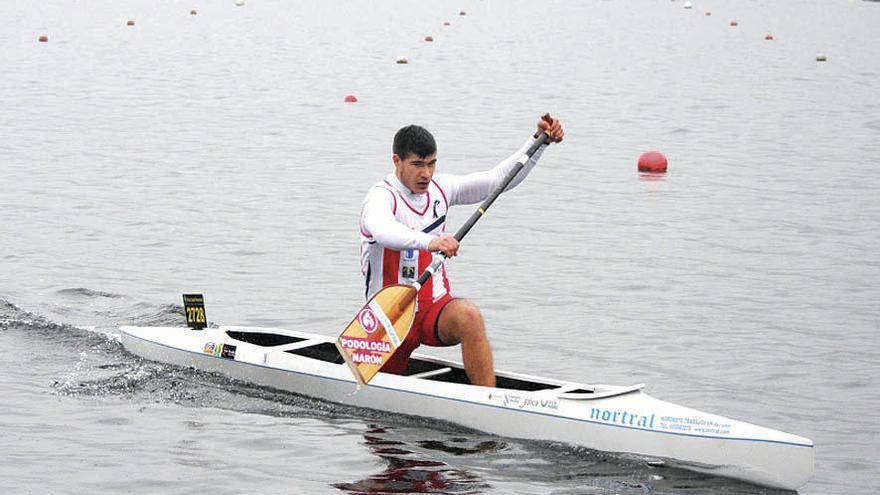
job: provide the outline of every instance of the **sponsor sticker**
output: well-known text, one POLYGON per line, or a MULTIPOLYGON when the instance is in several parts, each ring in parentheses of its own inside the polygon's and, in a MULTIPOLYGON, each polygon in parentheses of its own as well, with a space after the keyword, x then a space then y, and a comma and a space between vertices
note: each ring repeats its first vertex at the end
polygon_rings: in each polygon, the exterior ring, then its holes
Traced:
POLYGON ((378 321, 375 315, 371 309, 368 307, 362 310, 358 315, 358 320, 361 325, 365 331, 370 334, 374 332, 378 327, 378 321))
POLYGON ((343 348, 361 352, 374 353, 390 353, 392 349, 391 345, 388 341, 344 336, 340 338, 340 342, 343 348))
POLYGON ((224 344, 221 349, 220 356, 221 358, 230 359, 234 359, 236 351, 236 346, 228 344, 224 344))
POLYGON ((235 359, 236 347, 237 346, 228 344, 216 344, 213 342, 207 342, 203 348, 203 353, 213 355, 213 356, 228 359, 235 359))

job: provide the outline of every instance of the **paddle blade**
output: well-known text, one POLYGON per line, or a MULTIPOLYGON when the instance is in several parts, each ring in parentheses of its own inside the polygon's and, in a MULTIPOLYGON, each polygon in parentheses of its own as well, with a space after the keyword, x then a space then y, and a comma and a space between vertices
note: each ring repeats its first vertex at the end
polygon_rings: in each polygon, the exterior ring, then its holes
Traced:
POLYGON ((366 385, 390 358, 406 337, 414 320, 417 290, 413 286, 401 285, 392 285, 382 289, 364 306, 337 339, 336 345, 360 386, 366 385))

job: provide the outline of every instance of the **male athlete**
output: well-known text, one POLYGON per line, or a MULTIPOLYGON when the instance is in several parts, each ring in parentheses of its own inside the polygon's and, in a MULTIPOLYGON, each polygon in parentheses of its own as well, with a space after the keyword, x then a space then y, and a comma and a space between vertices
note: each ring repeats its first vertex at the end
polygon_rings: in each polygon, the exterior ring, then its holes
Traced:
MULTIPOLYGON (((441 252, 450 258, 457 255, 460 243, 450 234, 446 233, 446 214, 449 206, 480 203, 497 187, 537 137, 531 137, 521 149, 490 170, 460 176, 444 174, 434 175, 437 159, 435 138, 425 129, 415 124, 399 130, 394 136, 392 161, 395 169, 368 191, 362 206, 360 221, 362 271, 366 278, 366 294, 367 300, 384 287, 393 284, 412 284, 430 264, 433 252, 441 252)), ((452 297, 445 268, 441 267, 418 292, 415 318, 407 338, 382 368, 384 372, 399 374, 405 372, 410 354, 420 345, 443 346, 462 345, 462 360, 471 384, 494 387, 495 381, 492 354, 480 311, 470 300, 452 297)), ((537 122, 538 133, 547 132, 551 141, 559 142, 564 138, 564 132, 559 120, 548 115, 537 122)), ((505 190, 517 186, 532 169, 546 146, 539 148, 505 190)))

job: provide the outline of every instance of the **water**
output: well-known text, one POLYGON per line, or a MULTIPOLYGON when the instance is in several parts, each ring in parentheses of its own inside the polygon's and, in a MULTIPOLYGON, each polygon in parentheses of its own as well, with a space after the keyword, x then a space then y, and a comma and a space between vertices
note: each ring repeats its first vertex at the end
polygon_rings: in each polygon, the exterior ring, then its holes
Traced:
MULTIPOLYGON (((676 2, 642 0, 581 2, 476 1, 292 2, 250 0, 243 8, 230 1, 197 6, 184 2, 5 2, 0 5, 0 95, 0 391, 0 493, 229 492, 363 493, 371 492, 500 493, 767 493, 761 488, 559 445, 518 441, 407 418, 353 410, 140 360, 121 349, 117 327, 122 324, 180 324, 180 292, 205 292, 210 321, 229 324, 276 325, 335 336, 362 301, 355 219, 365 189, 390 169, 390 137, 402 124, 421 122, 437 136, 441 170, 462 173, 489 167, 521 144, 542 112, 553 111, 566 124, 567 142, 551 148, 525 183, 502 199, 466 239, 461 256, 448 265, 454 291, 477 302, 487 319, 498 367, 587 382, 649 384, 649 392, 660 398, 810 437, 816 444, 816 475, 801 494, 875 493, 880 479, 876 374, 880 325, 880 202, 877 198, 880 133, 878 3, 854 1, 699 2, 689 11, 676 2), (670 174, 659 179, 636 174, 637 154, 657 147, 670 158, 670 174), (359 96, 355 105, 341 102, 347 93, 359 96)), ((453 210, 449 225, 458 226, 472 210, 453 210)), ((431 352, 455 358, 455 349, 431 352)))

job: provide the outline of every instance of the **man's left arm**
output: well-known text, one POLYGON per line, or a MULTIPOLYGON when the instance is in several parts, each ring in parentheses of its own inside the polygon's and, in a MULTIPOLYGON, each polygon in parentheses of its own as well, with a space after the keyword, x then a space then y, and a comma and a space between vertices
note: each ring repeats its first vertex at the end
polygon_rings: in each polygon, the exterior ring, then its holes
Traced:
MULTIPOLYGON (((474 204, 484 200, 503 180, 542 132, 547 132, 553 141, 558 142, 562 140, 564 134, 561 124, 557 119, 548 116, 540 119, 537 127, 539 131, 531 138, 517 151, 490 170, 459 176, 438 174, 437 179, 447 192, 450 205, 459 204, 474 204)), ((522 182, 536 164, 547 145, 545 145, 539 148, 526 163, 522 169, 504 190, 505 192, 515 187, 522 182)))

